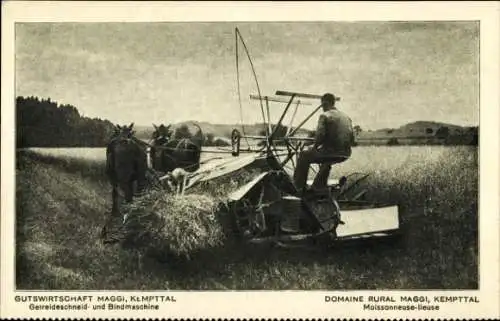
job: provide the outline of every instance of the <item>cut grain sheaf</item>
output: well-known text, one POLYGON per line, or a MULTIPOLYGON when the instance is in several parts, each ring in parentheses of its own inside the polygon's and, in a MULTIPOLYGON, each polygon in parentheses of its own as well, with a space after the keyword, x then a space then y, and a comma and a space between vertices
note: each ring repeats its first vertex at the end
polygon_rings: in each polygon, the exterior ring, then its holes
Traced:
POLYGON ((226 195, 249 181, 255 175, 254 171, 242 169, 229 176, 225 176, 192 189, 189 194, 179 195, 174 195, 162 190, 150 190, 141 197, 137 198, 130 204, 124 206, 122 212, 124 219, 122 234, 123 243, 144 251, 151 251, 162 254, 173 254, 179 256, 190 257, 194 253, 214 248, 223 245, 226 239, 225 228, 223 221, 227 223, 225 219, 221 219, 220 205, 223 204, 226 195))
POLYGON ((189 257, 192 253, 221 245, 225 239, 222 227, 217 219, 217 202, 208 195, 192 194, 178 196, 167 194, 163 191, 151 191, 124 208, 124 237, 126 242, 137 248, 170 253, 189 257))

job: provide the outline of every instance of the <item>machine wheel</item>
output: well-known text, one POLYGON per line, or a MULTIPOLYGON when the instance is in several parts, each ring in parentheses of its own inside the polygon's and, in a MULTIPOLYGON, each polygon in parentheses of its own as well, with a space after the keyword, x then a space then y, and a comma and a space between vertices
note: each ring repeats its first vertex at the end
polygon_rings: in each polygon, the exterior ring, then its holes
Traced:
POLYGON ((237 233, 239 237, 247 238, 251 236, 253 231, 252 222, 252 217, 251 217, 254 213, 253 207, 249 200, 243 199, 239 201, 234 203, 232 207, 231 213, 233 216, 234 225, 237 233))

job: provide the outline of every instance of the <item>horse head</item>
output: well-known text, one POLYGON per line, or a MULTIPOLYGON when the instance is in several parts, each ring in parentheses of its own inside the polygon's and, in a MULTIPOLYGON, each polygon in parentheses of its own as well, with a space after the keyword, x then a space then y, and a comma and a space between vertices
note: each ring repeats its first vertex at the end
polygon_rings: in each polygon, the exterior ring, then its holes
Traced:
POLYGON ((156 126, 154 123, 153 125, 155 129, 153 133, 151 138, 155 145, 162 145, 166 143, 170 140, 172 136, 172 132, 170 129, 171 125, 170 124, 166 126, 162 124, 160 126, 156 126))
POLYGON ((151 137, 153 147, 151 149, 150 158, 154 168, 164 172, 168 172, 180 167, 190 171, 197 169, 199 162, 201 151, 201 147, 203 143, 203 134, 199 124, 190 124, 189 122, 166 126, 162 125, 158 126, 153 123, 154 131, 151 137))
POLYGON ((123 125, 125 126, 116 125, 114 129, 113 138, 114 140, 118 139, 119 140, 126 140, 130 139, 134 136, 135 132, 133 128, 134 124, 134 123, 129 124, 131 125, 123 125))

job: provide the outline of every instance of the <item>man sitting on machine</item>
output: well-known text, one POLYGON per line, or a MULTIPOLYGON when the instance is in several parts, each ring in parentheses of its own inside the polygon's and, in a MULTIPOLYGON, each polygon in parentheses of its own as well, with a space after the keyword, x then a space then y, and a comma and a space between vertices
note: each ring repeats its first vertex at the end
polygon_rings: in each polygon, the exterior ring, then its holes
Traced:
POLYGON ((332 164, 340 163, 350 158, 351 154, 351 148, 354 142, 354 133, 352 125, 352 120, 344 113, 335 107, 335 101, 338 100, 333 94, 327 93, 322 96, 321 100, 323 111, 319 118, 313 147, 300 153, 298 158, 294 176, 294 183, 299 194, 303 194, 306 189, 308 173, 310 164, 315 163, 320 164, 319 170, 311 187, 314 189, 322 189, 327 187, 332 164))

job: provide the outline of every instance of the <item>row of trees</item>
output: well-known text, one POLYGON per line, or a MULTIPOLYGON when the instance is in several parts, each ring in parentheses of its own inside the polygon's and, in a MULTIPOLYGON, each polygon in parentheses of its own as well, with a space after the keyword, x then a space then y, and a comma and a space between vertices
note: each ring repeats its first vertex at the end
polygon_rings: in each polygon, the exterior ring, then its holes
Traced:
POLYGON ((71 105, 59 105, 49 99, 40 99, 37 97, 20 97, 16 97, 16 143, 18 148, 27 147, 101 147, 106 145, 113 130, 113 124, 107 120, 102 120, 98 118, 90 118, 81 116, 76 108, 71 105))
MULTIPOLYGON (((106 145, 113 132, 114 125, 109 121, 96 118, 81 117, 76 107, 69 105, 59 105, 49 99, 40 99, 36 97, 16 97, 16 143, 19 148, 26 147, 102 147, 106 145)), ((449 145, 460 144, 478 144, 478 127, 469 128, 459 135, 452 134, 447 127, 441 126, 434 133, 432 129, 426 131, 426 134, 430 134, 441 143, 449 145)), ((226 146, 228 142, 211 134, 207 134, 205 144, 209 146, 226 146)), ((281 125, 276 132, 275 138, 279 139, 285 136, 288 130, 287 126, 281 125)), ((357 137, 363 130, 357 124, 354 128, 357 137)), ((257 135, 265 136, 265 131, 263 127, 257 135)), ((399 144, 398 140, 388 141, 388 144, 399 144)), ((309 137, 314 137, 314 131, 309 131, 309 137)), ((271 127, 274 131, 276 125, 271 127)))

